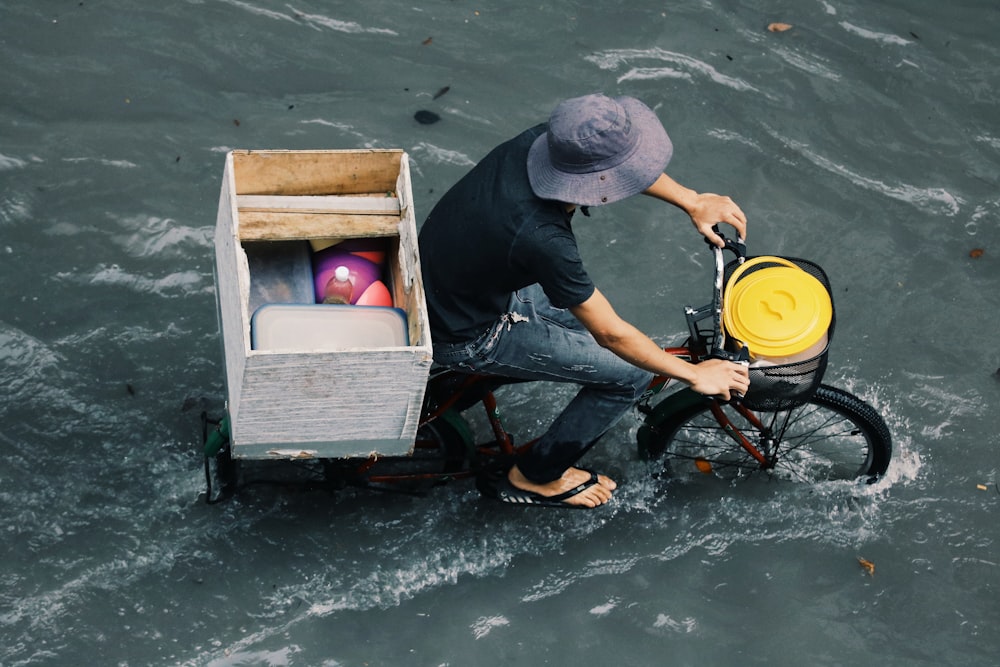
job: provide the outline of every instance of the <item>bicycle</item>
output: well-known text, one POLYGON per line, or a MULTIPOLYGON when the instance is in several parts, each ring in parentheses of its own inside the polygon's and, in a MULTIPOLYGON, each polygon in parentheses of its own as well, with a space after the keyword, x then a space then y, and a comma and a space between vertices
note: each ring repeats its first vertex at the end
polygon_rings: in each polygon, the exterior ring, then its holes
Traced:
MULTIPOLYGON (((887 471, 892 451, 892 437, 884 420, 873 407, 849 392, 823 383, 835 321, 831 321, 824 350, 816 357, 792 363, 749 368, 751 383, 747 395, 729 401, 701 395, 686 387, 657 400, 672 380, 663 376, 655 377, 636 406, 644 419, 637 433, 639 457, 664 462, 664 471, 673 476, 698 475, 734 477, 760 470, 809 481, 864 479, 871 484, 887 471)), ((371 486, 392 485, 409 482, 434 483, 473 476, 507 462, 535 441, 518 444, 504 425, 495 393, 499 388, 526 380, 471 374, 435 366, 429 378, 413 453, 406 457, 373 457, 363 460, 323 461, 323 478, 371 486), (484 408, 492 439, 478 444, 463 413, 477 405, 484 408)), ((740 341, 726 335, 723 324, 724 288, 734 271, 748 259, 743 242, 726 238, 716 229, 735 258, 727 264, 722 249, 710 244, 716 264, 711 302, 699 308, 685 307, 689 337, 683 346, 663 348, 668 352, 695 363, 714 357, 748 364, 750 349, 740 341)), ((803 259, 780 258, 812 274, 830 294, 829 280, 821 268, 803 259)), ((227 449, 223 446, 217 451, 225 459, 227 449)))

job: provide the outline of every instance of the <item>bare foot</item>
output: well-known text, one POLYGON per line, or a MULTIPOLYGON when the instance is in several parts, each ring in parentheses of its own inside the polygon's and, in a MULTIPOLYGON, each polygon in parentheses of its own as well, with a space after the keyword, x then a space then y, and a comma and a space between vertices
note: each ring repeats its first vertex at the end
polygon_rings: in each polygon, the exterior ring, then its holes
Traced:
MULTIPOLYGON (((527 479, 515 465, 508 473, 508 480, 516 488, 537 493, 544 496, 554 496, 575 488, 588 481, 591 476, 589 472, 576 468, 568 468, 559 479, 545 484, 536 484, 527 479)), ((607 502, 611 497, 613 491, 617 488, 617 484, 605 475, 598 475, 598 483, 587 488, 575 495, 568 498, 563 502, 572 505, 580 505, 591 508, 599 506, 607 502)))

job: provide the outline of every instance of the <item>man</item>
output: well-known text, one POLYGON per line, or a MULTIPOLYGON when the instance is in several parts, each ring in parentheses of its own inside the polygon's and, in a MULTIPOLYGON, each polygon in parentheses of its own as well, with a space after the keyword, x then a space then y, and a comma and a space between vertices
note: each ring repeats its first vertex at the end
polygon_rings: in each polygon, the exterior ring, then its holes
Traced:
POLYGON ((655 372, 681 380, 698 392, 729 398, 731 390, 745 394, 749 381, 745 367, 714 359, 695 365, 668 354, 646 336, 619 317, 585 272, 571 225, 574 211, 617 201, 641 193, 675 205, 688 214, 699 233, 718 245, 723 243, 710 229, 718 222, 728 223, 744 238, 746 217, 731 198, 697 193, 678 184, 663 172, 672 155, 672 143, 653 111, 636 99, 593 94, 560 102, 547 123, 536 126, 496 148, 443 196, 423 224, 419 241, 436 363, 461 370, 524 379, 577 383, 582 388, 546 432, 497 484, 496 497, 508 502, 593 508, 607 502, 617 485, 609 478, 573 465, 638 400, 655 372))

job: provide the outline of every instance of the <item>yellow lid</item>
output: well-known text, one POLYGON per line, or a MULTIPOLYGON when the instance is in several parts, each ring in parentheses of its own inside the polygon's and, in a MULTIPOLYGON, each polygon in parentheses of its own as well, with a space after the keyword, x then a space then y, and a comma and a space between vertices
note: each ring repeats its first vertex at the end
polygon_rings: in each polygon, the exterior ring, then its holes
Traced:
POLYGON ((761 257, 747 262, 732 276, 726 289, 724 317, 725 327, 729 334, 746 343, 754 357, 786 357, 801 353, 814 345, 826 334, 832 319, 832 303, 828 292, 819 280, 790 262, 779 258, 761 257), (741 277, 742 269, 759 262, 777 263, 782 265, 759 269, 741 277))

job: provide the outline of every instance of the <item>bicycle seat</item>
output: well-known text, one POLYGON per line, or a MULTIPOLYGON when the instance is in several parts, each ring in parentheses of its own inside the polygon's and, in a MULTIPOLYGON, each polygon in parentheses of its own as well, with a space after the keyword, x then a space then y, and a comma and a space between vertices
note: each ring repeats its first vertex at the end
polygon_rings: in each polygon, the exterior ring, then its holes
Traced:
POLYGON ((474 373, 451 368, 436 364, 432 364, 427 387, 427 394, 436 402, 443 402, 452 395, 458 392, 462 394, 455 406, 460 412, 473 405, 481 401, 491 392, 505 385, 531 381, 523 379, 474 373))

